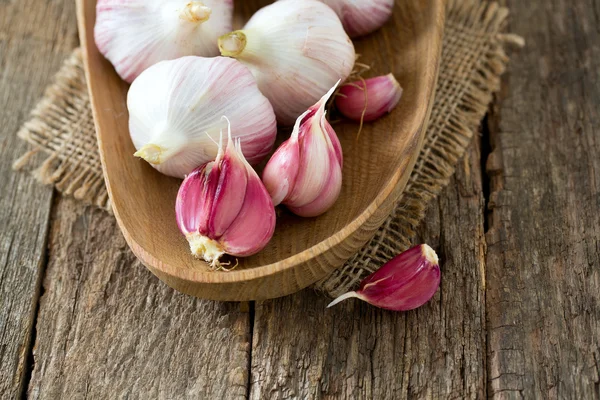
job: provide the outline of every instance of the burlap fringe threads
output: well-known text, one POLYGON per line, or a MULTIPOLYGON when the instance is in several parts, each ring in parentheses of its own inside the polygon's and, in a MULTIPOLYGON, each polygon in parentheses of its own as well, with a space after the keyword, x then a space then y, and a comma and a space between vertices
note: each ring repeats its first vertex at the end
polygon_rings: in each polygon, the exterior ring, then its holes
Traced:
MULTIPOLYGON (((505 47, 510 44, 520 47, 524 45, 523 39, 516 35, 501 33, 508 15, 508 9, 491 2, 476 0, 448 0, 445 33, 436 96, 424 144, 413 172, 396 208, 370 242, 343 266, 328 277, 315 284, 315 288, 333 298, 355 288, 361 280, 391 258, 410 246, 417 227, 424 217, 428 203, 438 195, 453 174, 457 163, 463 155, 500 84, 500 76, 505 71, 508 60, 505 47)), ((41 149, 50 156, 32 173, 44 184, 53 184, 63 194, 72 195, 86 203, 110 210, 110 204, 102 176, 102 170, 97 148, 95 133, 80 51, 76 50, 57 74, 56 81, 47 91, 43 99, 32 112, 32 117, 18 133, 19 137, 34 145, 33 149, 14 163, 16 170, 32 163, 33 155, 41 149)))

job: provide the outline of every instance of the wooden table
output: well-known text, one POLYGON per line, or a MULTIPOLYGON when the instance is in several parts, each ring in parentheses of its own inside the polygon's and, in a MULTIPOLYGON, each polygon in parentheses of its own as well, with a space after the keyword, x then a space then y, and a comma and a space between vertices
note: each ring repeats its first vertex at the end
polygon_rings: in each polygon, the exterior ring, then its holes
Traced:
POLYGON ((132 256, 111 216, 62 197, 25 174, 11 172, 11 164, 27 147, 14 135, 64 59, 77 44, 74 3, 69 0, 0 0, 0 399, 24 397, 49 399, 252 398, 400 399, 405 398, 599 398, 600 392, 600 4, 592 0, 506 1, 512 13, 508 30, 525 36, 528 46, 513 57, 501 91, 475 142, 440 198, 433 203, 417 238, 437 248, 444 266, 441 289, 426 307, 407 313, 384 312, 352 300, 326 311, 326 299, 309 290, 285 298, 252 304, 246 312, 237 304, 202 301, 174 292, 156 279, 132 256))

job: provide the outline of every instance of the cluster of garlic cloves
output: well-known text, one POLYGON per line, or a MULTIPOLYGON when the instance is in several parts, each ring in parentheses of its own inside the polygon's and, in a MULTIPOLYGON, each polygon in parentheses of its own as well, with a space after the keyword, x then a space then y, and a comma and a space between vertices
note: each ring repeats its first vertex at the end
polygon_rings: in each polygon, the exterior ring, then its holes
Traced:
POLYGON ((129 125, 131 138, 137 150, 135 155, 148 161, 154 168, 167 175, 182 178, 198 166, 215 159, 217 155, 220 132, 228 126, 220 116, 227 115, 235 132, 234 139, 240 139, 245 158, 252 164, 260 162, 271 150, 275 140, 277 129, 273 108, 258 88, 250 71, 235 59, 221 57, 207 58, 189 56, 159 63, 145 70, 132 84, 128 93, 129 125))
POLYGON ((366 122, 375 120, 390 112, 396 107, 401 98, 403 90, 395 78, 393 74, 389 74, 368 79, 344 84, 340 88, 337 94, 335 102, 337 110, 346 117, 355 121, 362 121, 366 122))
POLYGON ((240 148, 240 140, 234 141, 228 127, 228 139, 225 152, 220 142, 219 151, 216 159, 199 167, 186 177, 179 190, 176 202, 176 215, 179 228, 188 240, 192 254, 196 257, 201 258, 217 269, 221 266, 220 258, 225 254, 242 257, 254 254, 264 248, 272 237, 275 226, 275 210, 269 194, 257 174, 245 159, 240 148))
POLYGON ((260 89, 273 105, 278 121, 281 125, 291 125, 301 113, 314 103, 338 80, 344 81, 352 71, 355 60, 354 47, 335 12, 329 7, 316 0, 282 0, 258 10, 241 30, 224 35, 219 38, 219 48, 223 56, 234 57, 249 67, 256 79, 260 89))
POLYGON ((202 56, 218 56, 217 38, 232 29, 233 7, 233 0, 205 0, 199 1, 177 0, 98 0, 96 10, 96 21, 94 33, 97 46, 101 53, 111 62, 122 79, 130 83, 143 71, 157 62, 191 55, 202 56))
POLYGON ((357 37, 365 35, 374 31, 382 27, 392 14, 394 2, 394 0, 321 0, 335 11, 341 20, 346 31, 350 37, 357 37))
POLYGON ((432 248, 425 243, 414 247, 398 255, 362 281, 358 290, 349 292, 340 296, 328 305, 328 308, 348 298, 357 298, 377 307, 395 311, 406 311, 420 307, 431 299, 440 285, 441 275, 438 256, 432 248))
POLYGON ((272 198, 275 205, 284 204, 291 211, 299 216, 308 217, 318 216, 326 211, 335 203, 341 190, 343 157, 340 143, 335 132, 327 120, 325 106, 337 86, 337 84, 313 106, 300 116, 297 120, 290 138, 279 147, 268 162, 263 172, 263 181, 272 198))

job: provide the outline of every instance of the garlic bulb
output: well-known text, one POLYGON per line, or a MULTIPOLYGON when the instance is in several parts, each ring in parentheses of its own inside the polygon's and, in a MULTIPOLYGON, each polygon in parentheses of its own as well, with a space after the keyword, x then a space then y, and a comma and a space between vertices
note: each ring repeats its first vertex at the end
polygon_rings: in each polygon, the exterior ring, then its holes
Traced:
POLYGON ((320 0, 331 7, 337 14, 340 18, 346 31, 350 37, 356 37, 368 34, 382 27, 392 14, 393 10, 394 0, 320 0))
POLYGON ((263 8, 256 12, 243 29, 230 33, 219 38, 219 46, 222 55, 236 58, 249 67, 256 78, 259 88, 270 101, 273 106, 279 123, 283 125, 291 125, 301 113, 314 103, 338 80, 345 80, 352 71, 356 59, 353 44, 344 31, 339 19, 331 9, 317 0, 282 0, 263 8))
POLYGON ((338 297, 327 306, 330 307, 346 299, 353 297, 358 298, 380 308, 396 311, 406 311, 420 307, 431 299, 440 285, 441 275, 438 257, 434 250, 425 243, 414 247, 393 258, 372 274, 367 277, 361 282, 358 290, 346 293, 338 297))
POLYGON ((398 103, 401 97, 403 91, 400 85, 392 74, 391 74, 345 84, 340 87, 335 100, 336 107, 340 113, 350 119, 357 121, 373 121, 390 112, 398 103))
POLYGON ((168 60, 190 55, 203 56, 218 56, 217 38, 232 30, 233 0, 205 0, 199 1, 177 0, 98 0, 96 13, 95 40, 99 50, 113 65, 121 78, 130 83, 144 70, 159 61, 168 60))
POLYGON ((257 174, 248 163, 241 152, 239 139, 235 142, 228 127, 228 140, 225 153, 220 143, 216 160, 201 166, 188 175, 180 187, 176 202, 176 213, 178 226, 187 239, 193 255, 206 261, 214 268, 221 268, 220 258, 224 253, 236 256, 248 256, 256 253, 266 246, 273 234, 276 220, 274 207, 269 195, 257 174))
POLYGON ((252 163, 258 163, 271 151, 277 132, 276 122, 272 107, 266 98, 260 92, 250 71, 236 60, 221 57, 207 58, 189 56, 174 60, 161 62, 147 69, 133 82, 128 93, 129 125, 131 138, 137 151, 135 155, 144 159, 163 174, 182 178, 198 166, 215 159, 217 155, 220 131, 228 126, 220 117, 227 115, 235 132, 234 139, 240 138, 245 157, 252 163))
POLYGON ((329 209, 337 199, 341 190, 343 157, 340 143, 334 130, 326 119, 325 105, 335 90, 336 84, 318 103, 311 107, 298 118, 290 139, 283 143, 273 155, 267 164, 263 172, 263 181, 273 200, 274 205, 284 204, 294 213, 300 216, 309 217, 320 215, 329 209))

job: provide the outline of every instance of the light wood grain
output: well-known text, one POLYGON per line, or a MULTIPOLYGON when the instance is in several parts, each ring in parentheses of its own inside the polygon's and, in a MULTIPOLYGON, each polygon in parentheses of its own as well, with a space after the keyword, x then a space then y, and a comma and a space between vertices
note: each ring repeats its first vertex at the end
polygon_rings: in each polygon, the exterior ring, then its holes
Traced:
MULTIPOLYGON (((105 177, 117 219, 126 239, 133 251, 148 268, 169 285, 185 293, 204 298, 223 300, 265 299, 289 294, 309 285, 339 266, 367 241, 388 215, 402 190, 411 171, 422 142, 435 87, 443 27, 444 9, 442 0, 405 1, 395 7, 394 16, 383 30, 357 42, 357 52, 363 55, 361 60, 373 65, 372 75, 393 71, 404 88, 405 101, 389 116, 365 127, 358 142, 356 138, 357 125, 343 124, 336 126, 345 154, 343 190, 339 200, 331 210, 319 218, 304 219, 285 213, 278 219, 276 233, 269 245, 257 255, 241 260, 238 268, 231 272, 211 272, 205 263, 191 258, 186 241, 177 229, 174 213, 174 204, 179 181, 161 175, 144 163, 132 157, 134 149, 128 135, 125 99, 127 86, 119 80, 111 66, 98 52, 93 42, 94 0, 79 0, 79 18, 89 83, 105 177)), ((248 16, 257 2, 238 1, 239 11, 248 16)))
POLYGON ((46 240, 53 188, 42 186, 27 174, 15 174, 10 167, 16 158, 27 150, 27 146, 16 137, 16 132, 50 80, 54 72, 76 42, 74 5, 68 2, 56 2, 28 0, 15 2, 0 2, 0 340, 0 399, 20 398, 29 370, 30 341, 32 337, 40 285, 45 263, 46 240))
POLYGON ((153 399, 226 399, 245 398, 248 378, 249 348, 249 314, 241 312, 237 304, 205 301, 178 293, 159 281, 137 261, 126 245, 113 217, 101 210, 84 207, 71 199, 61 199, 55 209, 49 243, 50 251, 37 325, 37 338, 34 349, 34 368, 28 392, 30 399, 118 399, 122 398, 153 399))
POLYGON ((328 300, 307 291, 283 298, 257 303, 253 335, 251 399, 404 399, 485 398, 485 331, 483 216, 483 199, 479 153, 472 145, 468 157, 453 180, 430 209, 416 241, 430 243, 440 255, 442 264, 442 285, 432 301, 416 311, 395 313, 377 309, 355 300, 346 301, 331 309, 325 309, 328 300))
POLYGON ((488 233, 487 288, 489 354, 488 361, 489 396, 496 399, 545 398, 599 399, 600 395, 600 52, 600 9, 597 1, 586 0, 525 3, 511 0, 509 4, 513 16, 510 29, 523 35, 527 41, 527 48, 514 58, 490 126, 493 152, 487 161, 488 173, 491 177, 490 228, 488 233))

